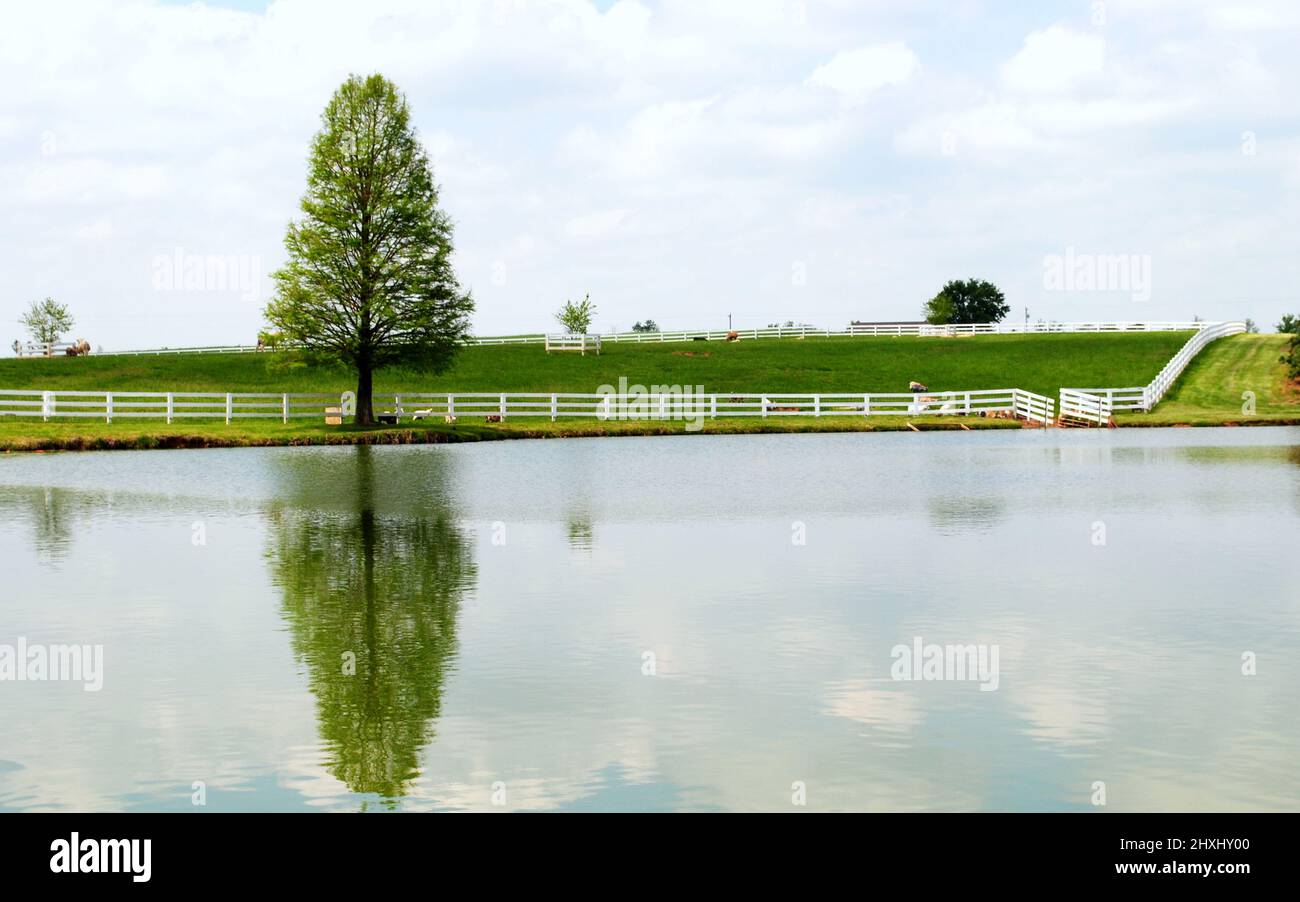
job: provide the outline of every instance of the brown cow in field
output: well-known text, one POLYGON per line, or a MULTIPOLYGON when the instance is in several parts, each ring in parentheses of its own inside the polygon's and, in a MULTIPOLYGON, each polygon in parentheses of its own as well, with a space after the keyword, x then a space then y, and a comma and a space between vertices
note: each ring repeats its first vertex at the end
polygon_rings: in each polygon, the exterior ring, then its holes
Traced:
POLYGON ((90 343, 83 338, 78 340, 67 347, 65 352, 67 356, 75 357, 76 356, 84 356, 89 354, 91 349, 90 343))
POLYGON ((734 331, 729 331, 726 335, 726 342, 740 341, 739 337, 738 332, 734 331))

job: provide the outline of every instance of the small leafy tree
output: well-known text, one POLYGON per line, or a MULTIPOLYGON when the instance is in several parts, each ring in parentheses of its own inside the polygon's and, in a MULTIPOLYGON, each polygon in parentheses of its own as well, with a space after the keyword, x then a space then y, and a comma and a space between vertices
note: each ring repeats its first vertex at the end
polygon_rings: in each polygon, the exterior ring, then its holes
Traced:
POLYGON ((36 343, 46 345, 58 342, 63 335, 74 327, 74 320, 66 305, 59 304, 49 296, 40 301, 34 301, 26 313, 20 318, 20 322, 28 331, 36 343))
POLYGON ((948 295, 941 291, 923 305, 922 314, 927 323, 938 325, 948 324, 954 322, 955 312, 955 307, 948 295))
POLYGON ((638 333, 658 333, 660 329, 656 322, 652 319, 648 319, 643 323, 639 321, 632 326, 632 331, 638 333))
POLYGON ((1300 379, 1300 331, 1293 334, 1288 346, 1287 352, 1281 356, 1280 361, 1286 365, 1288 369, 1288 377, 1292 379, 1300 379))
POLYGON ((976 279, 948 281, 939 294, 923 305, 923 312, 928 322, 938 324, 951 323, 958 324, 989 323, 1001 321, 1010 310, 1003 294, 992 282, 976 279))
POLYGON ((581 302, 567 301, 555 315, 556 320, 571 334, 587 334, 596 311, 596 307, 590 302, 588 293, 581 302))
POLYGON ((1288 334, 1300 334, 1300 318, 1292 314, 1284 314, 1276 328, 1279 333, 1288 334))
POLYGON ((357 372, 356 424, 373 424, 373 371, 394 364, 435 372, 446 369, 466 336, 474 301, 459 285, 452 267, 452 223, 438 205, 438 192, 425 148, 411 124, 408 102, 392 82, 377 74, 351 77, 335 92, 322 114, 322 128, 312 140, 306 190, 301 202, 302 219, 289 225, 285 240, 288 262, 275 276, 278 292, 266 309, 266 318, 285 340, 305 348, 308 354, 351 366, 357 372))
POLYGON ((1255 334, 1259 332, 1258 326, 1253 319, 1248 318, 1243 322, 1246 328, 1246 332, 1250 334, 1255 334))

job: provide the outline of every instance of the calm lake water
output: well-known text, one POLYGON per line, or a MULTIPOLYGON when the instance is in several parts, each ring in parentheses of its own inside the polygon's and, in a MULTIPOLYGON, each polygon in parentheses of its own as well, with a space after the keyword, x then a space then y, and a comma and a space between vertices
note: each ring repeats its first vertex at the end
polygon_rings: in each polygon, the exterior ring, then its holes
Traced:
POLYGON ((1300 430, 1262 428, 594 439, 425 447, 120 452, 0 456, 0 643, 103 645, 102 689, 61 681, 0 681, 0 810, 342 810, 507 809, 688 810, 804 810, 1090 810, 1102 782, 1107 810, 1300 809, 1300 582, 1300 430), (894 648, 929 643, 998 647, 997 682, 893 679, 894 648), (206 808, 193 805, 196 781, 205 785, 206 808))

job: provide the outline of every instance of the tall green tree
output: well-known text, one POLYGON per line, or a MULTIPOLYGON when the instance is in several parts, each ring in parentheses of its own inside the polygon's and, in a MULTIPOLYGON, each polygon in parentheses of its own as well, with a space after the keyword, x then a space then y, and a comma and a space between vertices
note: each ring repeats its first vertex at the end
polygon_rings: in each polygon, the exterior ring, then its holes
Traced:
POLYGON ((51 297, 47 297, 40 301, 34 301, 20 319, 20 323, 27 329, 34 342, 46 345, 58 342, 64 333, 70 331, 74 325, 74 320, 66 305, 58 303, 51 297))
POLYGON ((452 223, 439 206, 431 165, 411 122, 408 102, 392 82, 377 74, 367 77, 351 76, 336 92, 322 113, 322 127, 311 144, 306 191, 301 202, 302 219, 289 225, 285 240, 288 262, 275 276, 278 291, 266 309, 266 318, 288 341, 302 346, 309 354, 353 367, 357 373, 356 424, 373 423, 373 371, 394 364, 436 372, 446 369, 467 334, 473 298, 460 287, 452 267, 452 223))
POLYGON ((1000 322, 1010 310, 1002 292, 992 282, 976 279, 953 280, 946 283, 940 293, 923 305, 923 312, 928 322, 939 324, 951 323, 962 324, 1000 322))

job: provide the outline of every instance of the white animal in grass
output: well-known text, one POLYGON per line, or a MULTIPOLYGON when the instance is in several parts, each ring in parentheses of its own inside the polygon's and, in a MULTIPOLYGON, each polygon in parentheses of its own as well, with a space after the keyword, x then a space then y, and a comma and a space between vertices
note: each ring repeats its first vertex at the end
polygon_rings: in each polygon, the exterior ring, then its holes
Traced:
MULTIPOLYGON (((430 408, 417 410, 412 413, 411 418, 414 421, 431 418, 437 415, 434 410, 430 408)), ((443 416, 446 423, 454 424, 456 421, 456 416, 449 414, 443 416)))

